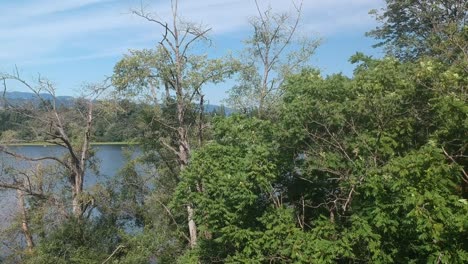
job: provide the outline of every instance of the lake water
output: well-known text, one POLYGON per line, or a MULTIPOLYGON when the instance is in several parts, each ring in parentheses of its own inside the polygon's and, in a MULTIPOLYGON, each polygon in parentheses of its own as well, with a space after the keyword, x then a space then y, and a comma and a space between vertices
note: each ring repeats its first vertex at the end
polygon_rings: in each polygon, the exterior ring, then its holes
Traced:
MULTIPOLYGON (((97 176, 93 171, 88 171, 85 177, 85 188, 94 184, 98 181, 104 181, 115 176, 127 161, 125 151, 132 151, 131 159, 135 158, 141 153, 138 147, 125 145, 100 145, 92 147, 95 152, 95 156, 98 162, 99 173, 97 176)), ((0 190, 0 231, 7 226, 16 213, 16 192, 13 190, 0 190)), ((10 150, 28 157, 35 158, 49 156, 61 157, 65 152, 64 148, 57 146, 20 146, 16 147, 9 147, 10 150)), ((17 168, 25 168, 33 166, 37 166, 37 162, 27 162, 13 158, 3 153, 0 153, 0 168, 5 168, 11 166, 17 168)), ((0 173, 0 181, 4 182, 8 182, 8 178, 0 173)))

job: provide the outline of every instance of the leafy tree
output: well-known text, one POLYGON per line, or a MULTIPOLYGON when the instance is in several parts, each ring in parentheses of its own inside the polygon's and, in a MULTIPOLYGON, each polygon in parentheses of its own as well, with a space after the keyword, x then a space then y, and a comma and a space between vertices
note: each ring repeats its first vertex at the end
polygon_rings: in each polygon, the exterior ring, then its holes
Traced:
MULTIPOLYGON (((56 104, 51 84, 41 79, 36 90, 17 76, 3 75, 2 79, 14 79, 32 89, 42 102, 23 111, 11 111, 8 107, 0 111, 0 118, 13 127, 0 126, 3 140, 20 137, 25 124, 39 131, 35 137, 63 146, 69 151, 64 158, 46 157, 60 166, 37 167, 31 171, 8 169, 2 170, 0 188, 17 190, 19 214, 16 226, 8 231, 13 241, 19 233, 27 244, 18 246, 17 254, 1 261, 33 263, 298 263, 462 263, 468 262, 468 124, 466 3, 459 1, 389 1, 379 17, 382 25, 370 33, 380 39, 391 56, 377 60, 359 53, 350 58, 356 67, 352 78, 337 74, 324 77, 318 70, 304 68, 318 42, 293 42, 302 7, 297 6, 297 17, 261 11, 251 22, 255 32, 247 44, 238 85, 232 90, 231 103, 247 115, 226 115, 224 109, 206 115, 202 85, 222 81, 238 70, 238 63, 223 59, 213 59, 198 53, 209 30, 181 20, 178 14, 178 1, 173 0, 171 24, 164 23, 142 9, 133 12, 163 28, 163 38, 155 50, 130 51, 115 67, 112 81, 118 92, 127 97, 111 110, 109 101, 93 102, 79 99, 73 106, 56 104), (113 180, 79 192, 60 186, 75 187, 92 163, 89 145, 93 131, 100 139, 115 140, 138 138, 144 153, 136 160, 127 152, 128 163, 113 180), (92 131, 90 111, 108 110, 92 131), (42 88, 52 93, 52 100, 40 97, 42 88), (76 166, 76 156, 86 161, 76 166), (130 96, 144 100, 139 105, 130 96), (73 204, 69 210, 63 209, 65 204, 73 204)), ((1 146, 2 152, 28 160, 36 160, 16 154, 1 146)))
POLYGON ((367 34, 382 41, 376 46, 383 46, 387 49, 388 53, 402 59, 410 60, 424 56, 434 56, 449 63, 456 61, 468 61, 467 50, 468 25, 466 23, 468 19, 468 4, 462 0, 451 0, 447 1, 437 0, 428 0, 424 1, 416 0, 403 1, 393 0, 387 0, 385 8, 380 12, 373 10, 372 13, 376 15, 377 19, 381 25, 367 34))
POLYGON ((19 140, 32 140, 31 135, 32 137, 33 133, 28 125, 30 119, 26 113, 26 115, 21 113, 15 112, 14 109, 2 109, 0 112, 0 136, 3 138, 9 138, 8 140, 12 139, 11 136, 14 136, 12 141, 19 140))
POLYGON ((280 122, 273 124, 253 118, 234 116, 216 121, 214 125, 214 140, 196 152, 177 189, 174 206, 182 206, 189 201, 193 203, 200 230, 207 234, 200 242, 197 249, 187 252, 180 261, 200 259, 206 262, 222 261, 231 263, 248 261, 260 263, 363 262, 431 262, 462 263, 467 259, 466 244, 467 211, 466 200, 466 139, 459 133, 466 133, 466 129, 451 125, 467 115, 465 107, 454 107, 453 102, 465 98, 461 89, 465 86, 465 80, 453 78, 450 67, 442 67, 434 72, 435 62, 430 60, 417 63, 403 63, 391 58, 376 60, 359 54, 352 58, 358 65, 352 79, 339 75, 322 77, 318 71, 308 70, 289 78, 285 86, 280 122), (189 187, 194 185, 202 187, 203 193, 189 187), (441 112, 452 114, 439 119, 441 112), (428 73, 427 64, 434 66, 428 73), (444 89, 449 86, 451 93, 444 89))
MULTIPOLYGON (((160 156, 164 159, 165 154, 169 152, 170 157, 177 163, 177 167, 168 168, 173 172, 174 179, 179 181, 179 172, 184 170, 189 163, 192 147, 191 136, 196 134, 200 145, 202 143, 203 127, 202 123, 204 98, 202 87, 208 83, 219 83, 232 74, 234 67, 222 59, 208 59, 208 55, 197 55, 195 48, 202 40, 207 40, 208 29, 181 20, 178 11, 178 0, 171 1, 172 11, 172 20, 169 24, 154 18, 151 14, 142 9, 133 13, 161 27, 164 32, 163 37, 156 50, 132 51, 130 55, 125 56, 115 67, 114 72, 113 83, 119 91, 134 92, 140 92, 145 88, 152 92, 153 98, 157 94, 156 89, 165 92, 162 102, 167 110, 173 111, 169 119, 162 115, 157 116, 159 125, 165 126, 165 130, 170 130, 167 137, 160 136, 156 139, 161 147, 165 148, 167 152, 160 156), (200 106, 199 110, 198 131, 191 128, 195 119, 189 117, 192 111, 194 100, 198 100, 200 106)), ((187 204, 186 209, 188 217, 188 223, 190 238, 190 246, 194 247, 197 241, 197 229, 196 224, 192 218, 193 212, 191 205, 187 204)), ((164 166, 170 164, 166 159, 164 166)), ((158 101, 153 101, 154 105, 158 101)), ((156 113, 160 109, 155 109, 156 113)))
POLYGON ((196 214, 200 230, 205 236, 199 247, 215 255, 201 256, 205 262, 212 262, 218 259, 224 259, 236 249, 241 249, 249 239, 256 231, 247 229, 252 226, 260 225, 257 219, 268 206, 268 200, 273 191, 269 184, 276 177, 278 168, 275 166, 274 157, 276 142, 267 140, 272 138, 273 126, 267 122, 254 119, 250 120, 236 116, 225 120, 220 120, 216 123, 215 134, 216 141, 209 144, 194 156, 189 167, 183 174, 182 181, 178 186, 176 196, 176 201, 179 206, 192 201, 196 209, 196 214), (189 186, 199 186, 204 192, 198 192, 189 186))
POLYGON ((103 114, 96 120, 94 128, 94 134, 96 142, 127 142, 136 141, 143 136, 143 129, 146 127, 142 120, 143 112, 148 106, 143 102, 137 103, 126 99, 122 100, 114 99, 101 101, 96 105, 103 109, 103 114))

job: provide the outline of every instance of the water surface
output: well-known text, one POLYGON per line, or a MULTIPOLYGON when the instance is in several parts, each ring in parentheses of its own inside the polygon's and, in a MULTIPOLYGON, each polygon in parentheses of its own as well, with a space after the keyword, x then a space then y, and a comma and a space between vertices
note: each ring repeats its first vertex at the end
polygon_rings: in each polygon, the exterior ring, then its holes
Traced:
MULTIPOLYGON (((101 145, 92 147, 95 152, 95 159, 98 165, 98 174, 91 170, 87 171, 84 182, 85 188, 93 185, 97 182, 103 182, 115 176, 126 163, 126 151, 132 151, 131 159, 137 157, 141 152, 137 146, 121 145, 101 145)), ((0 231, 11 223, 12 219, 16 213, 16 191, 12 190, 0 190, 0 231)), ((9 150, 31 158, 36 158, 48 156, 61 157, 67 152, 63 147, 55 146, 12 146, 9 150)), ((31 162, 20 160, 0 152, 0 182, 10 182, 8 176, 1 172, 6 168, 11 167, 18 169, 30 169, 36 167, 39 162, 31 162)), ((41 161, 42 166, 46 166, 54 161, 41 161)))

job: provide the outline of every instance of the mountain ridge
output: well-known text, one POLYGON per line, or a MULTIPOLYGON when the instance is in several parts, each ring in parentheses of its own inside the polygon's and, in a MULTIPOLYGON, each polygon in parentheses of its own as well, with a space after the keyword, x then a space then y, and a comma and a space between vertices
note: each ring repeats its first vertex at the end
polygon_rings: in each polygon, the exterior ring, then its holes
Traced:
MULTIPOLYGON (((27 92, 13 91, 9 92, 7 91, 2 93, 1 97, 5 97, 5 99, 10 101, 12 105, 23 103, 29 101, 34 101, 38 100, 37 95, 31 92, 27 92)), ((204 107, 206 113, 210 113, 222 109, 224 109, 226 115, 230 115, 234 112, 233 109, 227 107, 223 105, 207 104, 204 107)), ((72 105, 74 101, 78 97, 68 96, 56 96, 57 103, 60 105, 61 104, 68 106, 72 105)), ((53 95, 46 93, 40 93, 39 95, 46 100, 53 100, 53 95)), ((4 102, 0 99, 0 107, 4 107, 4 102)))

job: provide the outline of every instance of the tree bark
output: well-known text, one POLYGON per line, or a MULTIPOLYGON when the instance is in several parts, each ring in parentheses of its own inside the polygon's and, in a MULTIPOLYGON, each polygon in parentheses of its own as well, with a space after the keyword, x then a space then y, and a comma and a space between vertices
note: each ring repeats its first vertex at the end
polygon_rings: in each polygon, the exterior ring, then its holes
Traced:
POLYGON ((190 205, 187 206, 188 218, 188 223, 190 238, 190 245, 192 249, 196 246, 197 242, 197 227, 193 217, 194 212, 192 207, 190 205))
POLYGON ((17 189, 18 206, 20 211, 21 217, 21 229, 23 233, 27 246, 27 251, 31 254, 33 250, 35 245, 34 244, 33 238, 29 228, 29 225, 27 211, 25 204, 24 193, 24 191, 17 189))
POLYGON ((72 159, 74 171, 72 174, 72 187, 73 189, 72 194, 73 198, 72 203, 73 209, 73 215, 78 218, 82 218, 84 211, 84 205, 83 201, 82 196, 84 185, 84 179, 86 167, 86 163, 89 157, 89 144, 90 139, 93 117, 93 109, 92 102, 88 102, 88 110, 86 126, 84 133, 83 141, 81 149, 81 153, 79 161, 75 159, 72 159))
MULTIPOLYGON (((174 42, 176 43, 174 51, 176 67, 176 73, 174 83, 174 87, 176 91, 177 108, 177 112, 179 127, 178 126, 179 148, 179 153, 180 171, 182 172, 188 164, 190 156, 190 144, 188 138, 185 120, 185 115, 187 108, 187 103, 184 97, 183 76, 182 68, 185 62, 180 50, 179 32, 177 23, 178 1, 176 0, 173 4, 173 22, 174 42)), ((188 204, 187 209, 188 224, 190 239, 190 246, 193 250, 197 243, 197 226, 193 218, 194 212, 192 205, 188 204)))

